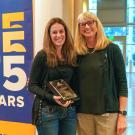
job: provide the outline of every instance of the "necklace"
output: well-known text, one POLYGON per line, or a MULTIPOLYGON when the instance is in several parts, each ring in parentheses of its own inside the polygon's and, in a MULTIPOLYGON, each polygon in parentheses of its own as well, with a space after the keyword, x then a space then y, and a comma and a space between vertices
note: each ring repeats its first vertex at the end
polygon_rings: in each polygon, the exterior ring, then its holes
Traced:
POLYGON ((96 51, 93 49, 89 49, 88 52, 88 54, 92 54, 96 51))

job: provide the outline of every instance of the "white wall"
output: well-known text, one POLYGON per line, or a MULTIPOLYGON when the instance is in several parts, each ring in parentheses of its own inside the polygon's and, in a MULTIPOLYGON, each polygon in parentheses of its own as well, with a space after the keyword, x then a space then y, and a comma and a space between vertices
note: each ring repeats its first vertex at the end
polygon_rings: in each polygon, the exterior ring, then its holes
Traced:
POLYGON ((45 26, 49 19, 51 19, 53 17, 58 17, 62 18, 62 14, 63 6, 62 8, 63 2, 63 0, 34 0, 33 5, 35 6, 33 7, 34 13, 34 54, 35 54, 42 48, 43 44, 43 38, 45 26))

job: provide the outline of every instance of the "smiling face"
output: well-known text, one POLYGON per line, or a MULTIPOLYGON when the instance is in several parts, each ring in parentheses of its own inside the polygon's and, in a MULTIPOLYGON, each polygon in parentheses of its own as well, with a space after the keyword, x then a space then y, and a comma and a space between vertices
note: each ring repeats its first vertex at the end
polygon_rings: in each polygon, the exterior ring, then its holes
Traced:
POLYGON ((96 21, 92 19, 90 19, 86 21, 82 21, 79 23, 80 35, 81 33, 84 37, 89 38, 95 38, 97 31, 96 21))
POLYGON ((65 30, 63 25, 58 23, 56 23, 52 25, 50 29, 50 36, 52 41, 56 48, 58 47, 62 47, 65 42, 66 36, 65 30))

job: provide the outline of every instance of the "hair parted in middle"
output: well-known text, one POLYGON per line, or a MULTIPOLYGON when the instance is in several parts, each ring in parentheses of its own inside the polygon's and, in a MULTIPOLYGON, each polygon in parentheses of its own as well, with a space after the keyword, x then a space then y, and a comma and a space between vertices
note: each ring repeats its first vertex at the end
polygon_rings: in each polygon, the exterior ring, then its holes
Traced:
POLYGON ((56 18, 52 18, 47 24, 45 30, 43 44, 43 50, 46 52, 47 56, 47 62, 48 66, 53 67, 57 66, 58 62, 56 50, 55 46, 52 41, 50 35, 50 30, 52 25, 57 23, 63 25, 65 31, 65 35, 66 37, 64 45, 62 47, 62 54, 64 58, 64 60, 68 65, 72 65, 72 66, 76 65, 76 54, 75 52, 73 39, 71 34, 68 28, 65 23, 61 18, 55 17, 56 18))
POLYGON ((98 17, 94 14, 90 12, 86 11, 86 12, 81 13, 78 17, 76 28, 75 41, 75 47, 77 54, 84 55, 87 53, 88 53, 88 49, 86 45, 86 40, 84 36, 80 34, 79 25, 82 21, 88 21, 92 19, 96 22, 97 31, 96 36, 96 45, 94 49, 95 50, 101 50, 107 47, 108 44, 112 42, 105 36, 102 23, 101 22, 98 17))

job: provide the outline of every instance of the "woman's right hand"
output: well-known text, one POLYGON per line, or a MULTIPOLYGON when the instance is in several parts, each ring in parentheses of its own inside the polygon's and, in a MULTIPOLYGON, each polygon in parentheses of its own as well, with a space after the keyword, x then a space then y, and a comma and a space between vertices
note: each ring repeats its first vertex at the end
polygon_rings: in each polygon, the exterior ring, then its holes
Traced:
POLYGON ((72 102, 71 100, 67 101, 64 101, 62 104, 61 100, 62 100, 60 96, 53 96, 53 98, 57 104, 58 104, 64 107, 68 107, 72 102))

